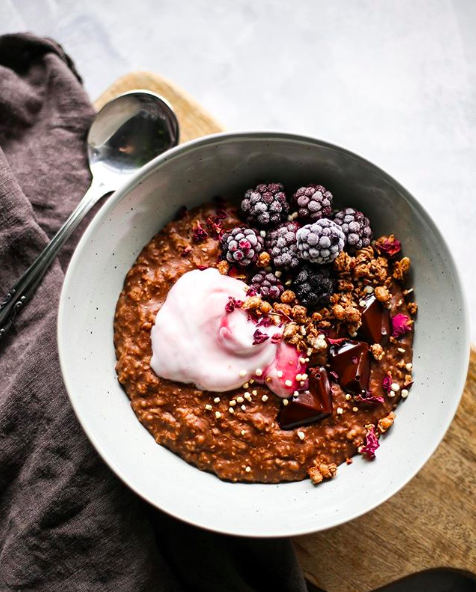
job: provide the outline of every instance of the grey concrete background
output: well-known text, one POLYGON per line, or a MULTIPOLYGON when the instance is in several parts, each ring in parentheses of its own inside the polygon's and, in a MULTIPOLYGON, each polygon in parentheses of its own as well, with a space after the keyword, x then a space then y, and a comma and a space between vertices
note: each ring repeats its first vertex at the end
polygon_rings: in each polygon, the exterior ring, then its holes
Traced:
MULTIPOLYGON (((28 30, 57 39, 75 60, 93 100, 117 77, 134 69, 147 69, 161 73, 185 88, 229 129, 277 129, 313 135, 346 147, 375 162, 399 180, 424 204, 445 234, 462 272, 473 316, 476 321, 475 227, 476 221, 476 4, 475 0, 350 0, 344 1, 314 0, 77 0, 0 0, 0 33, 28 30)), ((473 340, 476 336, 476 325, 473 321, 473 340)))

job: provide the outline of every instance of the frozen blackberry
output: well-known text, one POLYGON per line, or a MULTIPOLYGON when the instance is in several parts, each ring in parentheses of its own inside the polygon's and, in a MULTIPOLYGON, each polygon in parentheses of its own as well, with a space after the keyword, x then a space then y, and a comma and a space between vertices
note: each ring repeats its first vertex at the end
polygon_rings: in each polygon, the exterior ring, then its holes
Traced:
POLYGON ((330 191, 327 190, 321 185, 313 184, 299 188, 293 196, 293 201, 298 209, 298 215, 301 220, 308 221, 315 221, 331 215, 332 211, 332 203, 333 197, 330 191))
POLYGON ((245 267, 256 261, 260 253, 263 249, 264 243, 264 239, 254 229, 237 227, 223 234, 220 240, 220 244, 224 258, 230 263, 245 267))
POLYGON ((293 289, 300 303, 305 306, 310 310, 316 310, 326 306, 329 302, 331 295, 335 292, 336 281, 332 275, 331 267, 325 266, 313 267, 311 264, 305 264, 293 281, 293 289))
POLYGON ((289 210, 289 205, 286 198, 283 185, 278 183, 272 183, 270 184, 260 184, 254 189, 247 190, 241 204, 241 208, 246 215, 247 220, 249 224, 256 224, 263 227, 273 226, 278 224, 286 218, 289 210))
POLYGON ((369 220, 363 213, 352 208, 347 208, 335 214, 334 222, 340 226, 346 237, 347 244, 350 250, 357 250, 369 246, 372 238, 372 232, 369 220))
POLYGON ((263 270, 254 275, 251 280, 250 287, 265 299, 275 300, 279 300, 280 297, 284 290, 284 287, 277 277, 271 272, 267 272, 263 270))
POLYGON ((321 264, 331 263, 339 254, 343 250, 345 242, 345 235, 341 227, 332 221, 326 218, 322 219, 310 224, 304 226, 298 230, 296 235, 297 239, 298 255, 301 259, 307 260, 314 263, 321 264))
POLYGON ((298 223, 294 222, 285 222, 273 230, 269 231, 265 242, 266 248, 270 255, 273 263, 276 268, 280 268, 288 270, 293 269, 299 265, 296 235, 297 231, 300 227, 298 223))

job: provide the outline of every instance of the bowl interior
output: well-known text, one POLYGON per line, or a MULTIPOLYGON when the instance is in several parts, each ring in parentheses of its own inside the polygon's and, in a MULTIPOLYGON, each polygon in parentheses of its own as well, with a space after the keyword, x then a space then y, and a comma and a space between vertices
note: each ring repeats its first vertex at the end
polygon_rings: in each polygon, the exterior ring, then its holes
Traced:
POLYGON ((62 369, 70 398, 81 424, 105 461, 129 486, 155 506, 189 522, 221 532, 253 536, 280 536, 302 534, 335 526, 368 511, 389 498, 419 470, 440 442, 455 412, 462 390, 468 362, 468 336, 465 303, 455 265, 439 232, 421 206, 389 176, 356 155, 316 140, 283 134, 244 133, 213 136, 173 150, 151 164, 105 204, 84 235, 72 259, 62 293, 59 316, 59 346, 62 369), (262 180, 278 180, 291 189, 309 182, 320 182, 332 191, 337 206, 348 205, 363 210, 371 221, 375 234, 395 233, 402 242, 415 271, 412 279, 419 308, 414 350, 415 384, 408 399, 398 406, 396 423, 385 437, 374 462, 356 458, 351 466, 341 466, 335 479, 314 488, 309 481, 275 485, 225 483, 210 474, 199 471, 159 445, 138 422, 116 378, 113 339, 113 315, 124 278, 143 246, 172 218, 181 205, 192 207, 218 196, 238 195, 262 180))

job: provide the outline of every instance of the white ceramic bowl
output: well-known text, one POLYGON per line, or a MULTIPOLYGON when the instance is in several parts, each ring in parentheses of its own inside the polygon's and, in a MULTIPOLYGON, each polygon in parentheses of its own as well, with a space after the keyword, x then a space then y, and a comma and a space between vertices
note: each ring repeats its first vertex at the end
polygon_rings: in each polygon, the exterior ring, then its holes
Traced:
POLYGON ((219 134, 185 144, 154 160, 104 205, 85 233, 74 254, 65 279, 59 311, 58 339, 61 365, 70 400, 87 435, 108 465, 128 486, 153 505, 187 522, 223 533, 263 537, 299 535, 336 526, 375 508, 403 487, 427 461, 443 437, 457 409, 466 376, 469 351, 468 316, 463 291, 455 265, 442 236, 425 210, 406 190, 383 171, 353 153, 317 140, 284 133, 254 133, 219 134), (357 457, 352 465, 339 467, 338 477, 315 488, 309 480, 275 485, 227 483, 188 464, 158 444, 137 420, 116 378, 113 339, 113 314, 126 274, 144 245, 171 219, 181 205, 192 207, 219 195, 239 194, 261 180, 277 180, 290 187, 309 182, 320 182, 333 192, 337 205, 353 206, 366 212, 377 235, 394 232, 403 243, 405 252, 412 260, 414 272, 413 282, 419 307, 414 348, 414 384, 410 397, 397 408, 397 419, 372 463, 357 457))

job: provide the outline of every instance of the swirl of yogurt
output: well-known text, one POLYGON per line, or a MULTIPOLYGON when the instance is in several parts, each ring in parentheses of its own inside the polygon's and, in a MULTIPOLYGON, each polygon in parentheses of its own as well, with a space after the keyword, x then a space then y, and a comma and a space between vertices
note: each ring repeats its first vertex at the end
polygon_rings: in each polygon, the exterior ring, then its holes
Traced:
POLYGON ((281 397, 288 397, 300 388, 295 376, 305 372, 305 367, 296 349, 280 340, 282 328, 275 325, 260 326, 238 307, 228 313, 226 306, 230 299, 245 301, 248 288, 244 282, 221 274, 214 267, 202 271, 196 270, 183 274, 169 292, 164 303, 158 312, 151 332, 152 350, 151 368, 160 377, 179 382, 196 385, 201 390, 222 392, 238 388, 252 378, 258 382, 265 382, 270 389, 281 397), (258 343, 255 337, 257 329, 268 337, 258 343))

